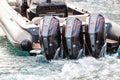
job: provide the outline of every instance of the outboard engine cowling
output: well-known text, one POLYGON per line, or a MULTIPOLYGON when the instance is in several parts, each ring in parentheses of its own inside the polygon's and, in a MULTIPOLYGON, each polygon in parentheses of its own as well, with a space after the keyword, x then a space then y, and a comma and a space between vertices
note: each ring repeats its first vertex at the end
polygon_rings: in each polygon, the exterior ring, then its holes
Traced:
POLYGON ((61 41, 61 37, 59 24, 59 20, 52 16, 46 16, 43 18, 42 29, 40 35, 41 33, 41 42, 42 40, 41 45, 43 46, 46 57, 46 58, 50 60, 51 59, 53 59, 55 54, 57 50, 60 46, 61 41))
POLYGON ((88 29, 88 31, 86 35, 86 40, 88 47, 90 51, 90 54, 94 57, 98 58, 101 54, 101 50, 103 49, 106 47, 103 48, 103 47, 105 43, 106 33, 105 29, 106 31, 105 26, 105 20, 103 16, 99 14, 93 14, 90 16, 89 23, 87 31, 88 29))
POLYGON ((63 37, 63 42, 64 50, 70 59, 76 59, 82 56, 82 54, 80 50, 82 49, 83 43, 82 27, 82 23, 79 19, 71 17, 68 17, 66 21, 65 26, 63 26, 63 33, 62 31, 63 37))

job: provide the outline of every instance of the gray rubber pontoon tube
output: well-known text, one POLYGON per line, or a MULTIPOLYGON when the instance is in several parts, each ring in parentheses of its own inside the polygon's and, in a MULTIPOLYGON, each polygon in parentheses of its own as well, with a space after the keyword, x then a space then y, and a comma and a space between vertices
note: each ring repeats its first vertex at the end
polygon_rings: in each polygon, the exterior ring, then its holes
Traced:
POLYGON ((108 38, 111 39, 115 40, 120 41, 120 25, 110 20, 105 18, 105 22, 108 23, 109 23, 109 25, 107 33, 108 38))
POLYGON ((26 48, 30 48, 28 49, 32 48, 32 38, 31 34, 26 31, 26 30, 28 26, 32 26, 35 27, 35 25, 27 25, 26 19, 25 21, 22 16, 13 9, 12 8, 8 3, 7 0, 0 0, 0 13, 1 11, 0 16, 0 21, 2 25, 2 28, 6 34, 11 43, 16 47, 21 50, 21 49, 24 50, 26 48))

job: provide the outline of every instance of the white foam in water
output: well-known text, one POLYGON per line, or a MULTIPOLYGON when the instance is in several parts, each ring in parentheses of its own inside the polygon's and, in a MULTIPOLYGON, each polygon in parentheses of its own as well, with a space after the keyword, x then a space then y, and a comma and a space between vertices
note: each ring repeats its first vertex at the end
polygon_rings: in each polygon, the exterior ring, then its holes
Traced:
MULTIPOLYGON (((0 80, 120 80, 120 59, 117 58, 117 54, 110 56, 106 55, 105 57, 98 59, 96 59, 92 57, 85 57, 81 59, 77 60, 55 60, 49 61, 49 63, 48 64, 43 56, 32 57, 30 56, 16 56, 9 53, 15 53, 14 49, 9 51, 8 47, 8 43, 6 39, 3 40, 2 41, 0 37, 0 43, 4 43, 2 44, 0 44, 0 80), (7 42, 4 42, 5 41, 7 42)), ((119 23, 120 25, 120 13, 119 8, 120 10, 120 4, 119 0, 110 0, 112 1, 104 0, 71 0, 74 5, 79 7, 83 7, 89 10, 102 13, 105 16, 119 23), (76 1, 78 2, 73 2, 76 1)), ((69 0, 68 0, 69 2, 71 1, 69 0)), ((1 30, 0 32, 1 34, 1 30)))
MULTIPOLYGON (((106 57, 98 59, 96 59, 92 57, 86 57, 82 59, 76 60, 61 60, 57 61, 56 59, 54 62, 54 60, 49 63, 45 64, 40 62, 41 63, 35 62, 35 57, 27 57, 21 58, 21 60, 19 60, 20 58, 19 57, 17 61, 21 61, 19 62, 19 66, 14 66, 16 65, 16 60, 14 65, 12 62, 12 66, 15 65, 13 66, 15 67, 11 68, 11 65, 7 65, 7 63, 6 63, 8 71, 1 73, 1 74, 0 78, 4 80, 37 80, 88 80, 86 79, 91 80, 114 80, 120 79, 120 60, 115 57, 117 56, 106 56, 106 57), (12 68, 13 70, 14 71, 10 71, 12 68), (31 59, 32 58, 34 59, 31 59), (27 60, 29 61, 26 61, 27 60), (9 69, 10 67, 10 70, 9 69)), ((3 66, 1 65, 0 65, 1 68, 3 66)))

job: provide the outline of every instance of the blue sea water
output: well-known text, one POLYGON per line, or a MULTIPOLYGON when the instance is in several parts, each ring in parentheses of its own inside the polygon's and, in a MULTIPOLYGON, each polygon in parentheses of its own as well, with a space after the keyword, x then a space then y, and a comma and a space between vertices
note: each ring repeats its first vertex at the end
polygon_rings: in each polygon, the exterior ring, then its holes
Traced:
MULTIPOLYGON (((119 80, 120 78, 120 59, 117 58, 117 53, 111 56, 107 55, 105 57, 98 59, 96 59, 92 57, 85 57, 78 60, 65 60, 67 59, 59 60, 55 60, 49 61, 49 62, 44 59, 44 57, 40 56, 32 57, 34 56, 28 56, 30 55, 26 52, 23 52, 16 49, 12 46, 5 36, 4 37, 0 37, 0 80, 119 80)), ((77 0, 68 0, 68 2, 78 7, 81 7, 91 11, 94 11, 98 13, 98 12, 102 14, 106 17, 111 19, 119 24, 120 24, 120 10, 119 12, 120 6, 120 1, 118 0, 77 0)))

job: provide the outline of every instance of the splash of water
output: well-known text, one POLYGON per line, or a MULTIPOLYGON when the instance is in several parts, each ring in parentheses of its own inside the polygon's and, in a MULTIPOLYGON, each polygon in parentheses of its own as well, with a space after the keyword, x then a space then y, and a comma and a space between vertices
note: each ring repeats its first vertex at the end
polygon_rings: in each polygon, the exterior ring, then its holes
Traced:
MULTIPOLYGON (((0 79, 3 80, 119 80, 120 78, 120 59, 117 58, 117 54, 110 56, 106 55, 105 57, 98 59, 96 59, 92 57, 85 57, 78 60, 54 60, 50 61, 47 63, 43 57, 39 56, 35 57, 30 56, 26 56, 29 54, 26 52, 22 52, 15 49, 9 42, 6 38, 7 37, 0 37, 0 79)), ((120 4, 119 0, 114 0, 110 1, 106 0, 72 0, 68 0, 69 2, 78 7, 84 8, 91 11, 99 12, 105 16, 119 23, 120 23, 120 11, 119 13, 120 4)))

